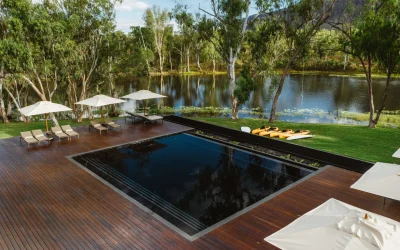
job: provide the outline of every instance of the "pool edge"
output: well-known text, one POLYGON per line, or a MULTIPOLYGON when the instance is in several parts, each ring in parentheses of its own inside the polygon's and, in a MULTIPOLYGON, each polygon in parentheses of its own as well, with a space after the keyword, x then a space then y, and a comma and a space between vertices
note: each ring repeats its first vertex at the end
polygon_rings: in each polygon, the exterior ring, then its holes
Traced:
MULTIPOLYGON (((315 171, 311 171, 311 173, 304 177, 277 191, 273 193, 253 204, 235 213, 213 225, 193 235, 188 234, 174 225, 157 214, 139 202, 108 182, 72 158, 86 153, 99 151, 124 145, 131 144, 132 142, 128 142, 103 148, 89 151, 67 156, 65 157, 70 161, 81 168, 94 177, 129 201, 136 205, 144 211, 152 216, 169 228, 171 229, 186 239, 192 242, 216 229, 221 226, 237 218, 255 208, 292 188, 327 169, 332 166, 328 165, 322 167, 315 171)), ((160 136, 156 136, 134 141, 133 142, 137 143, 162 137, 166 137, 188 132, 194 129, 186 129, 188 130, 177 132, 171 133, 160 136)))

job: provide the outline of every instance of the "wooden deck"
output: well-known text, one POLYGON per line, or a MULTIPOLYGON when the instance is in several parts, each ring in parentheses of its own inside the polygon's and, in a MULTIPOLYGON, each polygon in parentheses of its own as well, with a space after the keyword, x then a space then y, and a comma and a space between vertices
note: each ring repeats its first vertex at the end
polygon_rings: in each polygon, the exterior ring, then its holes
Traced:
POLYGON ((167 122, 161 125, 127 125, 123 124, 123 132, 112 132, 100 136, 93 131, 89 133, 87 127, 76 128, 82 138, 70 141, 54 142, 48 146, 31 147, 21 146, 17 137, 0 141, 0 249, 7 249, 276 249, 262 239, 285 226, 303 214, 321 204, 330 198, 335 198, 350 204, 400 221, 400 202, 390 201, 383 208, 383 198, 348 188, 359 178, 360 174, 337 168, 331 167, 265 203, 213 231, 193 242, 187 240, 92 176, 65 157, 70 155, 141 139, 188 130, 187 127, 167 122))

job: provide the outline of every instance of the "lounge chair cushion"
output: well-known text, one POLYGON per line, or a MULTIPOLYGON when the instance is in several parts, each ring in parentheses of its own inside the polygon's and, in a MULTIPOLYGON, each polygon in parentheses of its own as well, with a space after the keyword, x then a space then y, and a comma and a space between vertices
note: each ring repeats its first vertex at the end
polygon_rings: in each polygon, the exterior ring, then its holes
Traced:
POLYGON ((164 117, 153 115, 145 117, 147 119, 151 121, 160 120, 164 119, 162 118, 164 117))

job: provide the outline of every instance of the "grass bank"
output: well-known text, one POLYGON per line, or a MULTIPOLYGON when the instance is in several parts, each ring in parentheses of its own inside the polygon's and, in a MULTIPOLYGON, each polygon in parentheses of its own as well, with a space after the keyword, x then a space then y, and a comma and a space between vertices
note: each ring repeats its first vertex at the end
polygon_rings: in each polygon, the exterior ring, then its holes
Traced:
MULTIPOLYGON (((400 146, 400 128, 384 128, 370 129, 366 127, 343 125, 319 124, 308 124, 281 122, 277 122, 273 125, 282 128, 290 128, 295 130, 300 129, 309 129, 315 136, 314 138, 292 141, 292 143, 308 147, 343 155, 360 159, 372 162, 384 162, 400 164, 400 159, 393 158, 392 155, 400 146)), ((228 118, 192 118, 197 120, 234 129, 240 130, 240 126, 247 126, 253 129, 267 124, 266 120, 249 118, 237 120, 233 120, 228 118)))
MULTIPOLYGON (((1 123, 0 124, 0 139, 10 138, 11 137, 20 136, 20 132, 24 131, 28 131, 37 129, 41 129, 44 131, 46 130, 45 123, 44 121, 33 121, 28 123, 20 122, 11 122, 7 124, 1 123)), ((74 120, 58 120, 60 126, 65 125, 71 125, 72 127, 76 126, 89 125, 89 120, 84 118, 84 122, 79 123, 74 120)), ((52 122, 53 121, 49 120, 49 129, 51 126, 52 122)), ((121 118, 110 118, 113 119, 123 119, 121 118)))

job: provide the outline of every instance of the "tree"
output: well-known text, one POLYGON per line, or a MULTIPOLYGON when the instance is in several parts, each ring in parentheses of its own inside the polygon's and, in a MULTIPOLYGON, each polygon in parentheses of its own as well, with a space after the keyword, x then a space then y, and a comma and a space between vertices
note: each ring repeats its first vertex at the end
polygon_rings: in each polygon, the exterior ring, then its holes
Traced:
POLYGON ((135 26, 131 27, 131 31, 128 36, 132 39, 132 46, 131 51, 132 49, 133 56, 130 61, 131 62, 130 66, 134 68, 134 73, 140 76, 147 75, 147 77, 150 73, 150 63, 152 63, 155 57, 153 52, 150 48, 154 47, 154 37, 151 33, 150 29, 145 27, 135 26))
POLYGON ((236 87, 234 91, 234 95, 236 96, 238 103, 238 105, 243 104, 247 101, 249 100, 251 92, 255 90, 256 88, 256 84, 254 80, 250 75, 250 73, 249 68, 245 67, 241 70, 240 75, 236 83, 236 87))
POLYGON ((227 65, 228 78, 229 78, 231 89, 232 119, 238 119, 238 111, 239 107, 237 98, 235 96, 234 91, 236 87, 235 74, 235 67, 237 59, 241 50, 247 29, 249 20, 249 10, 251 2, 250 0, 211 0, 212 7, 212 11, 211 13, 201 8, 201 10, 213 18, 202 17, 203 19, 199 25, 199 32, 205 40, 207 40, 213 44, 220 55, 227 65))
POLYGON ((219 60, 220 60, 219 54, 215 49, 214 45, 210 42, 209 41, 205 41, 203 48, 201 52, 206 61, 211 61, 212 67, 212 71, 214 74, 216 67, 216 61, 219 60))
POLYGON ((27 62, 30 62, 29 53, 25 41, 24 21, 28 20, 30 15, 32 6, 29 0, 5 0, 0 2, 0 112, 4 122, 8 124, 8 120, 3 95, 3 88, 6 78, 14 74, 21 72, 27 66, 27 62))
POLYGON ((154 37, 154 43, 156 51, 158 55, 159 65, 159 70, 162 76, 163 72, 163 65, 165 57, 164 53, 165 31, 167 27, 167 24, 169 20, 169 12, 165 9, 162 10, 159 6, 154 5, 151 9, 147 9, 144 16, 144 20, 146 24, 146 27, 150 29, 154 37))
MULTIPOLYGON (((281 1, 277 1, 279 4, 280 10, 272 14, 274 15, 278 15, 281 28, 282 35, 287 45, 287 61, 282 74, 280 78, 280 82, 277 90, 275 94, 271 109, 269 121, 273 122, 276 118, 275 114, 279 97, 282 91, 285 79, 287 74, 294 62, 302 54, 312 38, 331 15, 336 0, 306 0, 302 1, 288 0, 283 0, 281 1)), ((271 5, 270 1, 259 1, 258 4, 259 8, 268 15, 269 12, 265 11, 266 7, 270 7, 271 5)))
POLYGON ((192 14, 188 12, 188 8, 186 5, 178 4, 173 8, 173 15, 179 27, 180 39, 179 50, 181 65, 182 68, 183 62, 183 57, 185 57, 185 65, 182 69, 187 72, 190 72, 190 57, 191 49, 193 45, 195 37, 196 32, 195 27, 195 20, 192 14))
POLYGON ((400 62, 400 6, 398 1, 391 0, 387 1, 369 0, 362 11, 356 9, 351 6, 347 8, 348 12, 347 14, 350 18, 346 20, 337 20, 330 25, 342 32, 342 37, 341 44, 343 44, 342 51, 352 55, 358 59, 362 65, 368 86, 369 108, 370 109, 369 124, 369 128, 375 128, 379 121, 380 116, 385 106, 393 73, 400 62), (372 68, 374 61, 386 74, 386 83, 384 93, 380 106, 376 111, 374 102, 373 85, 372 68), (349 19, 356 14, 358 14, 358 18, 349 19))

